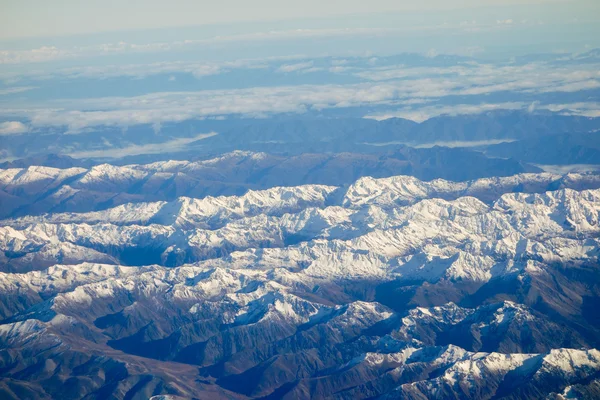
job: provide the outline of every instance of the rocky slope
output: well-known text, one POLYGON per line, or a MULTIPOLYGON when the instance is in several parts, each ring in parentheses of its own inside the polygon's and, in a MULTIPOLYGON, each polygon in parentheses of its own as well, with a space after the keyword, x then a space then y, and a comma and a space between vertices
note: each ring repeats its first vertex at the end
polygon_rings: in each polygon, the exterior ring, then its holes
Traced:
MULTIPOLYGON (((171 201, 129 203, 99 211, 79 213, 70 212, 6 219, 0 222, 1 271, 0 280, 0 395, 4 398, 143 398, 169 396, 188 398, 475 399, 559 398, 573 395, 593 399, 600 384, 600 321, 596 311, 600 301, 599 237, 600 199, 596 175, 527 174, 466 182, 437 181, 425 182, 403 176, 381 179, 363 178, 348 187, 309 185, 248 192, 241 196, 194 198, 184 197, 171 201)), ((141 169, 128 174, 98 174, 88 184, 106 185, 105 176, 128 183, 141 169)), ((159 166, 165 170, 190 166, 172 163, 159 166)), ((28 179, 15 173, 9 180, 28 179)), ((75 175, 61 171, 65 180, 75 175)))

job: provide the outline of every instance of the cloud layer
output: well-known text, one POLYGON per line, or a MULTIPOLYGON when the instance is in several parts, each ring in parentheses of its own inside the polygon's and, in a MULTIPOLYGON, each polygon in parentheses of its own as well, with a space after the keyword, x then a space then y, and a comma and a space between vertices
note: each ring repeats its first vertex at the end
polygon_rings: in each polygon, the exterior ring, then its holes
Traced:
MULTIPOLYGON (((14 102, 6 102, 0 111, 5 120, 2 129, 4 135, 21 133, 46 127, 60 127, 68 133, 83 133, 99 126, 125 127, 140 124, 151 124, 158 126, 163 123, 196 119, 238 116, 259 118, 282 113, 302 113, 312 110, 369 106, 387 110, 372 112, 367 116, 379 119, 396 116, 420 121, 442 114, 469 114, 500 109, 556 109, 561 105, 533 102, 549 94, 583 93, 580 100, 567 102, 557 111, 597 117, 598 111, 597 101, 586 100, 586 93, 600 88, 600 63, 561 64, 556 62, 506 63, 493 64, 460 59, 444 63, 434 60, 432 66, 418 58, 423 65, 405 65, 391 62, 394 58, 340 58, 307 59, 293 58, 246 60, 216 63, 162 63, 147 65, 133 65, 122 68, 107 66, 103 67, 71 68, 61 72, 63 79, 104 79, 113 75, 141 78, 148 74, 165 74, 186 73, 197 77, 212 76, 236 69, 260 69, 282 77, 301 76, 324 72, 360 82, 349 84, 301 84, 228 89, 181 91, 164 91, 129 97, 118 96, 81 99, 56 99, 19 106, 14 102), (514 100, 490 101, 488 96, 495 94, 505 96, 509 94, 514 100), (463 100, 449 102, 444 99, 458 96, 463 100), (28 119, 27 126, 15 121, 20 119, 28 119)), ((32 87, 24 86, 4 89, 6 94, 24 92, 32 87)))
POLYGON ((8 121, 0 123, 0 135, 8 135, 21 134, 29 131, 28 127, 24 124, 18 121, 8 121))

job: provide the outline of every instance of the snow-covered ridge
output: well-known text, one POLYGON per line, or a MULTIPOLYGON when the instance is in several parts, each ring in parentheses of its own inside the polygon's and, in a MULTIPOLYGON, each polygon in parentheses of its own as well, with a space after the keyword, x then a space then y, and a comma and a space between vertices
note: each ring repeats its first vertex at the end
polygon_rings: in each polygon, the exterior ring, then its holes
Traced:
MULTIPOLYGON (((233 152, 210 160, 190 162, 186 161, 168 161, 142 165, 113 166, 108 164, 98 165, 88 169, 82 168, 60 169, 34 166, 22 169, 17 168, 0 170, 0 198, 4 206, 0 210, 0 219, 12 216, 39 215, 45 212, 80 211, 96 211, 127 203, 172 200, 177 197, 203 198, 207 196, 230 195, 239 195, 251 190, 270 188, 287 182, 291 185, 338 182, 317 173, 320 163, 326 160, 308 158, 288 163, 281 157, 249 152, 233 152)), ((377 179, 363 178, 353 184, 342 201, 359 204, 366 199, 381 205, 388 201, 389 193, 393 193, 395 200, 403 204, 425 198, 437 197, 452 199, 467 195, 473 196, 487 202, 497 199, 501 194, 514 191, 541 192, 563 188, 570 188, 578 190, 600 188, 600 175, 584 174, 555 175, 551 174, 523 174, 512 177, 489 178, 468 182, 452 182, 441 180, 422 182, 409 177, 401 177, 377 179)), ((371 172, 369 168, 345 176, 343 167, 337 164, 334 168, 336 174, 342 173, 344 185, 350 185, 353 176, 362 176, 371 172)), ((395 169, 391 168, 384 173, 394 173, 395 169)))
MULTIPOLYGON (((425 199, 401 206, 404 196, 387 193, 385 203, 377 196, 327 207, 328 199, 339 189, 315 185, 252 192, 240 197, 207 198, 199 200, 185 198, 172 202, 130 204, 93 213, 69 213, 5 220, 0 228, 0 247, 4 252, 2 260, 5 271, 23 271, 33 264, 43 267, 59 263, 76 263, 90 261, 136 265, 155 264, 173 266, 196 262, 200 265, 242 269, 249 268, 266 270, 281 268, 324 279, 372 278, 388 280, 398 278, 435 280, 444 279, 478 282, 528 269, 540 269, 544 263, 596 260, 598 253, 600 190, 577 191, 565 189, 539 194, 508 193, 489 205, 472 197, 461 197, 455 200, 425 199)), ((401 177, 389 180, 397 186, 401 177)))
POLYGON ((336 187, 320 185, 308 185, 297 187, 278 187, 261 191, 250 191, 242 196, 207 197, 202 199, 183 197, 171 202, 162 201, 158 202, 129 203, 101 211, 85 213, 60 213, 35 217, 25 217, 14 220, 8 220, 1 224, 26 224, 32 222, 67 223, 93 223, 103 222, 119 225, 126 225, 135 224, 142 225, 153 223, 185 227, 190 226, 208 228, 215 228, 231 220, 263 214, 268 215, 280 215, 287 212, 299 211, 308 207, 323 207, 331 194, 336 191, 336 187))

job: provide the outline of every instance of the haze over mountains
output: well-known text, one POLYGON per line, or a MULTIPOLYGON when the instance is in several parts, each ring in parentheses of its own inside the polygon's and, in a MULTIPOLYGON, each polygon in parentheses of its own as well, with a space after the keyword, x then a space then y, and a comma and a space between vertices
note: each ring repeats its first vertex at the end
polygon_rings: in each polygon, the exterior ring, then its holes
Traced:
MULTIPOLYGON (((581 155, 584 163, 598 163, 597 148, 592 134, 600 129, 600 118, 566 116, 556 113, 530 113, 523 111, 496 111, 476 115, 435 117, 419 123, 397 117, 380 121, 368 119, 328 116, 299 118, 291 116, 265 120, 200 121, 161 125, 161 132, 148 136, 143 133, 152 132, 152 127, 143 125, 123 132, 119 129, 104 129, 96 135, 66 135, 60 132, 41 135, 37 133, 17 135, 6 150, 16 154, 34 158, 28 162, 5 162, 4 166, 25 166, 37 161, 44 165, 61 167, 60 161, 44 160, 39 158, 69 148, 79 158, 94 158, 113 163, 140 163, 172 158, 181 159, 204 158, 236 150, 257 151, 275 154, 294 155, 304 153, 337 153, 342 152, 376 154, 402 150, 406 147, 427 148, 436 146, 486 149, 490 148, 492 156, 502 147, 520 146, 520 140, 531 147, 549 137, 554 143, 545 143, 546 152, 566 148, 571 152, 583 149, 590 153, 581 155), (101 142, 110 143, 111 153, 90 149, 102 146, 101 142), (32 148, 31 140, 35 135, 36 141, 32 148), (164 146, 160 152, 162 141, 164 146)), ((503 155, 509 154, 524 161, 535 161, 534 157, 507 150, 503 155)), ((554 157, 555 163, 570 164, 579 154, 575 154, 566 159, 554 157)), ((411 151, 416 157, 427 152, 411 151)), ((72 165, 90 165, 84 161, 72 165)), ((555 154, 546 155, 547 160, 555 154)))

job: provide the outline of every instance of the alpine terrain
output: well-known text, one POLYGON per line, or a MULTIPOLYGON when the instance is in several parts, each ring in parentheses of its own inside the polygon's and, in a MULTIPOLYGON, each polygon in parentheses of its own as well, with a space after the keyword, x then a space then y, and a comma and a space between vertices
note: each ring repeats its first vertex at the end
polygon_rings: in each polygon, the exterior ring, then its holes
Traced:
POLYGON ((0 344, 1 398, 42 399, 116 398, 285 399, 448 399, 593 398, 600 395, 600 268, 600 177, 590 174, 527 174, 462 182, 441 180, 421 181, 413 177, 361 178, 347 186, 307 185, 251 190, 242 195, 133 202, 132 185, 142 192, 155 178, 167 182, 182 169, 192 171, 194 164, 170 162, 122 167, 98 166, 90 170, 35 167, 2 170, 2 193, 15 216, 2 220, 0 230, 0 344), (114 193, 110 202, 94 195, 100 186, 114 193), (29 207, 28 215, 20 216, 19 207, 29 207), (88 199, 82 212, 79 198, 88 199))
POLYGON ((600 400, 600 0, 128 0, 0 0, 0 400, 600 400))

